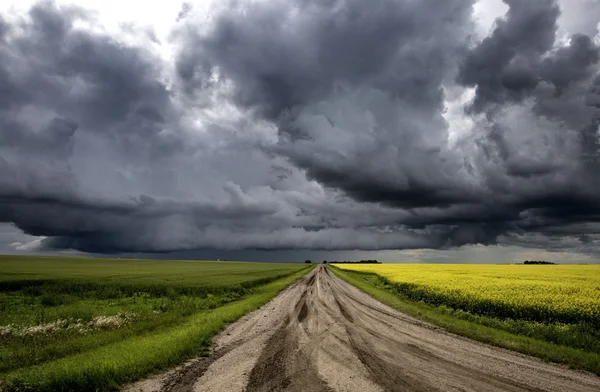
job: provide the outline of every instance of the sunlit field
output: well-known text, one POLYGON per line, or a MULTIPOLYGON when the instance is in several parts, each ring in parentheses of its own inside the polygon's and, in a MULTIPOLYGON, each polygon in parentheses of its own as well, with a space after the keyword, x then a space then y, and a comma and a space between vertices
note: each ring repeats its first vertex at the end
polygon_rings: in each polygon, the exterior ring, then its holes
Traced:
POLYGON ((413 264, 405 265, 339 265, 340 268, 358 271, 375 273, 399 285, 402 291, 413 299, 421 300, 438 305, 445 305, 489 316, 518 318, 543 322, 557 322, 570 323, 584 321, 596 324, 600 328, 600 265, 423 265, 413 264))
POLYGON ((369 265, 348 264, 335 266, 345 271, 356 273, 365 280, 406 300, 435 306, 442 313, 520 335, 600 354, 600 265, 455 265, 421 264, 369 265))
POLYGON ((18 389, 49 390, 64 388, 72 390, 93 390, 99 386, 111 386, 140 377, 152 370, 179 363, 187 357, 205 352, 212 337, 222 326, 265 302, 292 281, 309 270, 304 264, 144 260, 0 256, 0 380, 7 380, 18 389))

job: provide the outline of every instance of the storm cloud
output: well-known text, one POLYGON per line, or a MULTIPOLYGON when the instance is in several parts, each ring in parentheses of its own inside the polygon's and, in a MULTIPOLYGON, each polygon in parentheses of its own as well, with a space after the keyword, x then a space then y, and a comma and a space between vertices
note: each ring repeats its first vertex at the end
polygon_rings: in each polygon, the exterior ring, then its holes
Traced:
POLYGON ((114 35, 102 27, 102 20, 86 9, 41 1, 24 14, 0 16, 0 222, 12 223, 26 234, 36 236, 39 249, 71 249, 93 253, 186 251, 193 250, 295 249, 316 250, 444 249, 473 244, 502 244, 561 251, 575 250, 593 253, 600 236, 600 137, 600 37, 592 16, 581 6, 582 29, 571 29, 579 13, 554 0, 504 0, 507 10, 482 37, 473 12, 476 1, 269 0, 217 2, 206 15, 185 2, 165 43, 146 30, 114 35), (170 48, 172 55, 164 56, 163 47, 170 48))

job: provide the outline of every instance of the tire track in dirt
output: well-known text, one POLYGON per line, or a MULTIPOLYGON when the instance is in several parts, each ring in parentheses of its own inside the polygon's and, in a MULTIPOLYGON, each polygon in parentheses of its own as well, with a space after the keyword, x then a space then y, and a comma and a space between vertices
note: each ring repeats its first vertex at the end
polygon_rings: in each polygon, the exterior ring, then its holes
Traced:
POLYGON ((324 266, 318 266, 315 270, 284 291, 268 304, 231 325, 216 338, 215 355, 155 378, 132 386, 125 391, 224 392, 308 391, 313 392, 348 391, 372 392, 387 391, 492 391, 529 392, 576 391, 585 392, 600 391, 600 378, 590 373, 574 371, 511 351, 493 347, 452 334, 389 308, 331 274, 324 266))

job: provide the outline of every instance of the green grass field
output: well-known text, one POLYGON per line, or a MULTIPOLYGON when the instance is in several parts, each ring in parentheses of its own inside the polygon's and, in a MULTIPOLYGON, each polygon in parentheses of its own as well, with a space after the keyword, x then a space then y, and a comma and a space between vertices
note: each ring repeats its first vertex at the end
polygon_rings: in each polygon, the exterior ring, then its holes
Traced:
POLYGON ((206 353, 211 339, 223 326, 265 303, 281 290, 307 272, 310 268, 303 264, 187 261, 0 256, 0 379, 5 382, 2 390, 71 391, 92 391, 108 389, 179 363, 192 356, 206 353))
POLYGON ((381 301, 399 310, 443 327, 452 332, 485 342, 577 368, 600 374, 600 265, 538 265, 436 265, 409 264, 405 265, 340 265, 330 268, 335 274, 381 301))

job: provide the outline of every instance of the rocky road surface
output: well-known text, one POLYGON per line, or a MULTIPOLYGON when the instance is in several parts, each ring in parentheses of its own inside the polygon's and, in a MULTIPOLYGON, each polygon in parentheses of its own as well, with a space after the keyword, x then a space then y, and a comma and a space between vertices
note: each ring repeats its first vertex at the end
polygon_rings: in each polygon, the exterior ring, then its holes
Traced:
POLYGON ((600 377, 588 373, 574 371, 511 351, 493 347, 457 336, 389 308, 336 277, 322 265, 315 269, 269 303, 232 324, 216 338, 214 354, 210 357, 197 359, 164 374, 126 387, 123 392, 192 392, 347 391, 551 391, 600 392, 600 377))

